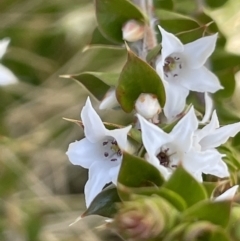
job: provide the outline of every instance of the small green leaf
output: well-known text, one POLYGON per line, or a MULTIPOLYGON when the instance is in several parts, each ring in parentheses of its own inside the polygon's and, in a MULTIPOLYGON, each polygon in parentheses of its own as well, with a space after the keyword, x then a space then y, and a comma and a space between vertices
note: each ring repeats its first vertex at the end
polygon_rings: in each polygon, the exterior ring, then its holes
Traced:
POLYGON ((196 203, 207 198, 207 194, 206 191, 203 186, 199 183, 181 166, 179 166, 175 171, 170 178, 163 186, 164 187, 173 191, 180 195, 185 201, 189 207, 196 203))
POLYGON ((176 208, 177 210, 182 211, 186 209, 187 207, 186 203, 181 196, 180 196, 176 193, 168 189, 161 187, 159 190, 159 187, 145 187, 133 188, 129 188, 125 186, 121 185, 119 185, 118 188, 119 191, 125 194, 125 196, 124 194, 125 200, 131 200, 131 196, 134 194, 148 196, 156 195, 161 197, 166 200, 176 208))
POLYGON ((162 49, 161 44, 158 44, 158 45, 154 47, 154 48, 149 51, 146 57, 146 60, 149 64, 150 62, 150 61, 157 57, 160 53, 161 47, 162 49))
POLYGON ((132 111, 134 107, 135 102, 141 93, 151 93, 156 95, 158 99, 161 106, 164 106, 165 102, 165 92, 163 84, 160 78, 154 69, 149 65, 138 57, 128 48, 128 59, 120 75, 119 81, 119 85, 117 86, 116 93, 117 98, 123 110, 128 113, 132 111))
POLYGON ((131 155, 128 153, 124 152, 123 154, 123 158, 121 167, 118 178, 118 182, 123 185, 127 187, 137 187, 156 186, 160 186, 163 184, 164 180, 159 171, 159 170, 145 160, 135 156, 131 155))
POLYGON ((96 15, 99 29, 104 36, 110 40, 117 43, 123 43, 122 34, 122 28, 125 23, 129 20, 133 19, 138 20, 138 21, 143 23, 145 18, 143 14, 136 6, 129 1, 127 0, 95 0, 96 11, 96 15))
POLYGON ((118 81, 119 74, 113 73, 109 73, 91 72, 84 72, 82 73, 77 75, 63 76, 64 77, 72 78, 85 87, 88 91, 94 95, 94 97, 101 101, 110 87, 111 86, 115 86, 117 83, 117 79, 118 81))
POLYGON ((219 225, 225 228, 228 224, 230 216, 231 205, 231 201, 216 201, 216 202, 209 200, 205 200, 201 202, 200 202, 188 209, 182 214, 184 216, 182 216, 185 221, 192 220, 196 221, 197 220, 203 220, 208 221, 214 224, 219 225))
POLYGON ((112 217, 116 212, 116 206, 115 208, 116 203, 121 202, 121 201, 118 195, 117 189, 115 187, 113 188, 109 188, 105 189, 100 193, 96 196, 88 208, 81 216, 84 217, 91 215, 98 215, 106 217, 112 217))

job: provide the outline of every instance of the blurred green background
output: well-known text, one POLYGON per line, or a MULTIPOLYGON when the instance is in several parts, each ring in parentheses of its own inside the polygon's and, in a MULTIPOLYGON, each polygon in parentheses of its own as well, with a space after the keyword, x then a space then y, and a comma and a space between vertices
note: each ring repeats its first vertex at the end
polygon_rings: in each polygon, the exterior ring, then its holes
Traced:
MULTIPOLYGON (((82 222, 69 226, 78 217, 85 208, 84 198, 82 194, 87 175, 87 171, 79 167, 71 165, 65 154, 69 144, 75 140, 80 139, 83 133, 79 127, 62 119, 64 117, 79 119, 80 111, 88 94, 86 90, 70 79, 60 78, 59 75, 79 73, 83 71, 104 71, 119 72, 125 61, 125 54, 120 54, 103 52, 97 49, 93 51, 88 48, 92 34, 97 25, 95 18, 93 0, 50 0, 2 0, 0 4, 0 38, 11 37, 11 42, 9 48, 1 63, 11 69, 19 79, 18 84, 0 88, 0 240, 7 241, 33 241, 42 240, 46 241, 67 240, 99 240, 100 236, 88 228, 89 224, 99 226, 104 221, 99 217, 87 218, 82 222)), ((209 11, 228 41, 226 46, 229 51, 240 54, 240 4, 239 0, 221 1, 220 7, 209 11), (227 7, 222 7, 223 2, 227 2, 227 7)), ((122 111, 101 111, 101 116, 108 121, 121 122, 122 111)), ((176 6, 184 13, 187 7, 192 8, 192 0, 174 0, 176 6)), ((234 96, 229 100, 238 113, 239 93, 236 89, 234 96)), ((94 106, 98 109, 99 102, 93 101, 94 106)), ((101 226, 97 231, 101 230, 101 226)))

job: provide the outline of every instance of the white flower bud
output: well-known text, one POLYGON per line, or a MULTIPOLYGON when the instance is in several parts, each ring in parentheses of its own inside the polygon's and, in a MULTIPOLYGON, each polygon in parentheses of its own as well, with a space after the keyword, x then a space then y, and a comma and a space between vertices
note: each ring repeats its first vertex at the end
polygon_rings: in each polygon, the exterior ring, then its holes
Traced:
POLYGON ((143 38, 145 29, 144 25, 140 23, 135 20, 128 20, 130 21, 126 22, 122 28, 123 39, 130 42, 134 42, 139 40, 143 38))
POLYGON ((156 96, 152 94, 141 93, 135 103, 135 108, 138 113, 145 118, 149 120, 150 119, 152 119, 161 112, 161 107, 156 96))

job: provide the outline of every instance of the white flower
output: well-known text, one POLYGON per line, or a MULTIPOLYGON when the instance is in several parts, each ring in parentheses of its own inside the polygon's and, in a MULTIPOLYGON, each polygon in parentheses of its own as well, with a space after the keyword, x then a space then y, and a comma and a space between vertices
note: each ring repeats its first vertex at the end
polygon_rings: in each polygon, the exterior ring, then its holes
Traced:
POLYGON ((116 184, 118 174, 122 158, 122 154, 121 150, 126 150, 128 147, 127 134, 131 128, 130 126, 120 129, 110 130, 106 129, 100 118, 93 108, 89 98, 88 98, 85 105, 82 110, 81 117, 84 127, 85 138, 70 144, 67 153, 70 161, 75 165, 79 165, 85 168, 89 169, 89 178, 85 187, 86 206, 88 207, 97 194, 101 191, 106 184, 112 182, 116 184))
POLYGON ((143 93, 139 95, 139 96, 135 103, 135 109, 137 112, 138 113, 148 120, 150 120, 155 123, 155 121, 159 122, 158 119, 158 115, 161 111, 161 107, 158 100, 156 96, 152 94, 143 93))
MULTIPOLYGON (((3 86, 16 83, 18 81, 16 77, 12 72, 12 71, 7 68, 4 66, 0 64, 0 87, 1 85, 3 86)), ((9 38, 5 38, 1 40, 0 41, 0 59, 2 58, 5 53, 10 42, 10 40, 9 38)))
POLYGON ((162 51, 156 67, 158 73, 162 79, 165 87, 166 95, 166 103, 164 107, 164 112, 168 120, 170 121, 183 111, 186 102, 186 98, 189 94, 189 90, 200 92, 208 92, 213 93, 222 88, 217 77, 204 66, 205 62, 215 49, 217 34, 211 36, 203 37, 193 42, 183 45, 179 39, 159 26, 162 36, 162 51))
POLYGON ((143 143, 146 149, 147 153, 147 160, 152 164, 157 167, 162 174, 167 179, 180 163, 182 164, 184 168, 198 180, 202 182, 202 172, 203 168, 207 166, 214 160, 222 156, 215 150, 199 151, 192 147, 193 141, 193 136, 198 126, 198 121, 195 115, 193 107, 192 106, 188 113, 180 120, 169 134, 165 132, 155 125, 145 120, 144 118, 137 114, 139 120, 141 125, 143 143))
POLYGON ((100 104, 99 109, 111 109, 115 107, 119 106, 119 104, 116 97, 116 89, 113 87, 111 87, 107 92, 104 97, 100 104))
MULTIPOLYGON (((234 137, 240 130, 240 122, 232 124, 227 125, 222 127, 219 126, 219 121, 215 110, 214 109, 210 123, 195 132, 194 140, 194 144, 195 148, 202 151, 211 150, 215 150, 215 148, 225 143, 229 138, 230 137, 234 137)), ((225 177, 229 176, 229 174, 227 166, 225 163, 222 159, 223 155, 218 159, 215 159, 215 163, 213 166, 213 163, 209 163, 209 166, 207 167, 208 171, 211 171, 211 174, 221 177, 225 177)), ((207 170, 204 173, 208 174, 207 170)))
POLYGON ((219 196, 214 199, 214 201, 219 201, 232 200, 234 197, 238 189, 239 185, 236 185, 232 187, 219 196))

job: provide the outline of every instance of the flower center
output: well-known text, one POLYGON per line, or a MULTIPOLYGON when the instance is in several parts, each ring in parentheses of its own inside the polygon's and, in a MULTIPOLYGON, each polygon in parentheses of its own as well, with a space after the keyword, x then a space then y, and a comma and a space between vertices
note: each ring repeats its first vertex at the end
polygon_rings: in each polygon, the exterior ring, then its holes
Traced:
POLYGON ((117 161, 122 155, 122 153, 119 147, 118 146, 117 141, 114 139, 104 139, 102 143, 104 151, 103 152, 104 157, 108 160, 113 161, 117 161))
POLYGON ((183 68, 183 63, 181 57, 174 54, 169 56, 165 59, 163 69, 164 75, 167 79, 171 78, 175 78, 179 76, 180 73, 182 68, 183 68))
POLYGON ((165 147, 162 147, 160 151, 156 156, 158 158, 159 162, 159 164, 167 168, 168 168, 172 169, 177 167, 176 158, 174 158, 176 153, 177 152, 174 152, 170 153, 170 149, 169 148, 164 146, 165 147))

